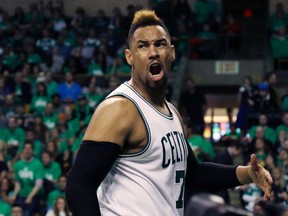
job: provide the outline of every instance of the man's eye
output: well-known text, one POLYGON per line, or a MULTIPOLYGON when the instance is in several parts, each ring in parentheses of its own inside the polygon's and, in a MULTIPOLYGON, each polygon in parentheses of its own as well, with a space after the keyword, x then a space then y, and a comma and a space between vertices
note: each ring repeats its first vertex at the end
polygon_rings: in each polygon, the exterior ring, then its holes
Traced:
POLYGON ((154 45, 158 47, 162 47, 166 46, 166 42, 161 42, 154 45))
POLYGON ((139 46, 138 44, 138 48, 140 48, 140 49, 145 47, 145 45, 144 44, 140 44, 139 46))

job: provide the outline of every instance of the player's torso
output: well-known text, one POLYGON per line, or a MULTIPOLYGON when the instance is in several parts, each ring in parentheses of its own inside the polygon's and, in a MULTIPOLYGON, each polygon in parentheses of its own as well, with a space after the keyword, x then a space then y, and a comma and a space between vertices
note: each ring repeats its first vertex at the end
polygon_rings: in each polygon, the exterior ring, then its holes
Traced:
POLYGON ((99 201, 102 215, 177 215, 183 215, 184 182, 186 166, 187 150, 181 123, 173 109, 169 104, 171 115, 166 115, 162 114, 137 93, 127 82, 111 94, 116 95, 123 95, 133 102, 143 120, 147 134, 147 143, 141 151, 131 154, 121 154, 113 166, 111 170, 101 185, 98 192, 99 201))

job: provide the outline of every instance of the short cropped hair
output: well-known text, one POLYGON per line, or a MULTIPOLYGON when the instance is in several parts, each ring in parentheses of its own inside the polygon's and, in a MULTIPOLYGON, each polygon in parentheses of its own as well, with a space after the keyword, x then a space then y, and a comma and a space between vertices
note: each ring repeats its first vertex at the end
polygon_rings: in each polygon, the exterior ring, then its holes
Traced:
POLYGON ((167 28, 161 19, 157 16, 153 10, 138 10, 134 15, 134 17, 129 30, 128 37, 128 43, 129 45, 134 33, 137 29, 141 27, 152 26, 157 25, 162 27, 167 33, 170 37, 170 34, 167 28))

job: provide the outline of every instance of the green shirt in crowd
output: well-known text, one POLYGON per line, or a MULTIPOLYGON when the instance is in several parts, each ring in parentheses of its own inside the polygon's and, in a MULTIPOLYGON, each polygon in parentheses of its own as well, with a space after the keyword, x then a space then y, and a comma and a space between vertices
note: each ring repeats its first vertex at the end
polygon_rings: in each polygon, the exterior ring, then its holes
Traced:
POLYGON ((51 98, 48 96, 40 96, 34 95, 32 98, 30 109, 38 113, 43 113, 45 110, 47 103, 51 101, 51 98))
POLYGON ((48 208, 54 207, 53 206, 57 198, 61 196, 64 197, 65 197, 65 193, 64 191, 62 192, 58 189, 56 189, 52 191, 48 194, 47 203, 48 208))
POLYGON ((89 102, 88 103, 90 107, 94 109, 96 105, 98 105, 102 99, 103 98, 103 94, 100 94, 96 92, 94 93, 88 93, 90 92, 86 93, 85 95, 87 98, 89 102))
POLYGON ((43 122, 50 131, 51 129, 52 131, 53 127, 54 129, 57 123, 58 114, 55 112, 51 115, 44 115, 43 118, 43 122))
POLYGON ((11 213, 12 209, 10 205, 4 201, 2 200, 0 200, 0 216, 11 216, 11 213))
POLYGON ((51 96, 55 93, 57 92, 58 83, 56 81, 53 81, 46 83, 47 89, 47 93, 50 97, 51 96))
MULTIPOLYGON (((278 138, 277 135, 276 131, 270 127, 266 126, 264 130, 264 137, 271 142, 274 143, 276 142, 278 138)), ((254 126, 250 129, 249 134, 251 138, 255 138, 256 137, 256 133, 257 127, 260 127, 258 126, 254 126)))
POLYGON ((285 131, 288 136, 288 126, 284 125, 280 125, 276 128, 277 134, 278 136, 280 132, 281 131, 285 131))
POLYGON ((57 181, 60 177, 62 174, 61 168, 59 164, 56 162, 54 161, 53 160, 49 166, 44 166, 44 177, 49 180, 52 181, 57 181))
POLYGON ((31 161, 27 162, 22 159, 18 161, 14 164, 14 167, 15 181, 19 182, 21 186, 21 191, 20 189, 19 196, 22 197, 27 197, 30 193, 35 185, 37 179, 43 179, 43 174, 44 176, 43 170, 43 166, 41 162, 38 159, 32 158, 31 161))
POLYGON ((18 127, 13 130, 11 130, 8 128, 3 129, 0 134, 0 139, 4 141, 7 145, 13 145, 18 146, 24 143, 26 137, 25 133, 23 129, 19 127, 18 127))
POLYGON ((198 135, 194 135, 186 140, 188 141, 188 142, 194 151, 194 152, 196 156, 199 161, 204 161, 207 159, 207 155, 211 161, 215 156, 215 152, 213 147, 211 143, 203 138, 202 136, 198 135))

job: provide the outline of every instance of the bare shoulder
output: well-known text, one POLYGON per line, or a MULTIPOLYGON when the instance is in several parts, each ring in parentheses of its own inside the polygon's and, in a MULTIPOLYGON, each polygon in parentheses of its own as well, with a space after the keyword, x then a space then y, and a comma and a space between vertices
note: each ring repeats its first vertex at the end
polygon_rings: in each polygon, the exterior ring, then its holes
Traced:
POLYGON ((122 97, 116 97, 112 97, 103 101, 97 108, 94 113, 91 119, 83 139, 86 140, 103 141, 107 141, 115 143, 123 146, 125 141, 133 129, 133 125, 136 119, 140 117, 137 110, 133 103, 129 99, 122 97))

